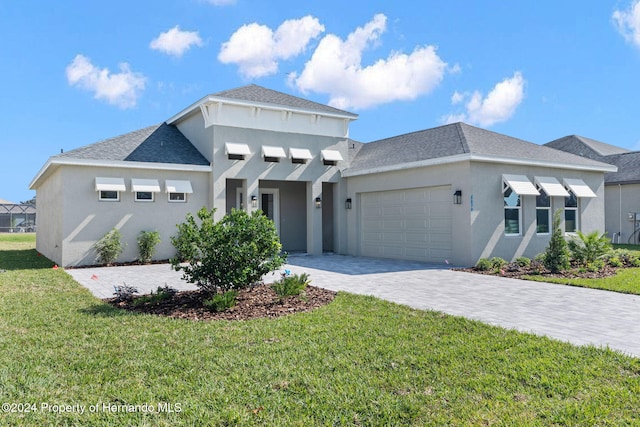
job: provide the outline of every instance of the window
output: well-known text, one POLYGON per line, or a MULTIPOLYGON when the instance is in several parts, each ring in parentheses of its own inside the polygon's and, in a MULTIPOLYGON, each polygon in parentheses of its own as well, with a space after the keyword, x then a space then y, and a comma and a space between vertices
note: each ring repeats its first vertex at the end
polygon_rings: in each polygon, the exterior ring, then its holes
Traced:
POLYGON ((100 201, 120 201, 120 192, 126 191, 125 183, 123 178, 101 177, 95 177, 95 189, 98 194, 100 201))
POLYGON ((187 203, 187 194, 193 193, 191 182, 186 180, 166 180, 166 191, 168 195, 168 201, 175 203, 187 203))
POLYGON ((286 158, 286 153, 282 147, 274 146, 262 146, 262 153, 265 162, 279 162, 281 158, 286 158))
POLYGON ((504 217, 505 235, 520 235, 521 223, 521 197, 510 188, 507 188, 504 192, 504 217))
POLYGON ((139 192, 135 192, 135 201, 148 201, 152 202, 154 200, 153 193, 154 192, 146 191, 137 191, 139 192))
POLYGON ((102 190, 100 191, 99 192, 99 200, 102 201, 119 201, 119 192, 117 191, 102 190))
POLYGON ((340 152, 336 150, 321 150, 321 154, 323 159, 323 164, 327 166, 336 166, 338 162, 343 160, 343 158, 340 152))
POLYGON ((186 193, 174 192, 170 192, 168 196, 169 203, 170 202, 186 202, 186 193))
POLYGON ((565 226, 565 232, 570 233, 575 232, 579 229, 578 218, 578 200, 575 194, 571 190, 570 196, 565 198, 565 208, 564 212, 565 226))
POLYGON ((247 144, 231 143, 227 142, 225 145, 225 152, 228 156, 228 160, 244 160, 246 156, 251 154, 250 148, 247 144))
POLYGON ((539 187, 540 195, 536 196, 536 234, 549 234, 550 232, 551 201, 549 197, 546 192, 539 187))
POLYGON ((308 161, 312 159, 313 157, 309 149, 293 148, 289 148, 291 160, 292 164, 304 164, 308 161))
POLYGON ((154 193, 160 192, 160 186, 158 181, 154 179, 132 179, 132 190, 135 194, 135 201, 144 202, 154 202, 154 193))

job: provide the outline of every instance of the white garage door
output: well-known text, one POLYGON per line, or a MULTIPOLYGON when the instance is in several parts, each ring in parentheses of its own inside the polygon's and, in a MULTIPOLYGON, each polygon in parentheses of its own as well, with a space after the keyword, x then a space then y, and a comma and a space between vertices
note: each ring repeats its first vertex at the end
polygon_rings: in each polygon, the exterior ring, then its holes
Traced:
POLYGON ((440 263, 451 257, 452 229, 451 213, 452 205, 452 194, 450 185, 412 189, 365 193, 361 194, 361 253, 365 256, 414 260, 440 263))

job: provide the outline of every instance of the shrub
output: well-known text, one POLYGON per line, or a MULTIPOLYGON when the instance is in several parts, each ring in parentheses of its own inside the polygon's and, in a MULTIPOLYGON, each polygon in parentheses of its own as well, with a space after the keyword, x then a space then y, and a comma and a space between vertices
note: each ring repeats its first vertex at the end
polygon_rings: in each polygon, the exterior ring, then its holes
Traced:
POLYGON ((489 271, 492 267, 492 262, 487 258, 483 258, 479 259, 474 268, 480 271, 489 271))
POLYGON ((238 294, 237 290, 230 290, 223 293, 219 293, 214 295, 210 298, 204 301, 203 304, 205 307, 211 311, 217 312, 221 312, 226 310, 236 305, 237 301, 236 299, 238 294))
POLYGON ((578 230, 576 236, 572 237, 568 243, 568 246, 573 258, 578 265, 588 266, 593 265, 596 260, 604 255, 611 250, 611 244, 606 234, 595 231, 589 234, 585 234, 578 230))
POLYGON ((530 266, 531 262, 531 261, 529 258, 525 257, 518 257, 517 259, 516 257, 515 263, 518 267, 523 268, 527 268, 530 266))
POLYGON ((141 231, 139 235, 137 240, 139 251, 139 258, 142 263, 148 263, 151 261, 152 257, 155 252, 157 244, 161 243, 160 242, 160 235, 158 231, 141 231))
POLYGON ((281 279, 272 283, 271 287, 281 299, 290 296, 299 296, 305 289, 310 282, 308 273, 290 275, 286 274, 283 274, 281 279))
POLYGON ((551 237, 548 245, 544 253, 543 261, 544 267, 554 273, 569 269, 570 265, 570 253, 562 230, 560 226, 561 222, 561 211, 559 208, 554 214, 553 218, 552 231, 551 237))
POLYGON ((186 222, 177 225, 178 231, 176 235, 170 237, 170 241, 176 250, 176 254, 174 258, 177 262, 186 262, 191 261, 195 262, 199 261, 198 254, 198 250, 196 246, 196 241, 195 230, 192 225, 193 216, 189 212, 186 222))
POLYGON ((166 285, 163 287, 158 287, 155 293, 153 291, 148 295, 143 295, 135 299, 132 303, 136 306, 147 304, 154 304, 163 301, 171 299, 177 292, 177 290, 166 285))
POLYGON ((624 264, 623 263, 617 256, 612 256, 614 255, 606 257, 606 262, 609 266, 614 267, 623 267, 624 264))
POLYGON ((281 245, 274 223, 259 211, 249 214, 242 210, 234 209, 217 222, 212 219, 214 211, 203 208, 197 213, 199 224, 191 214, 188 214, 185 223, 178 225, 182 254, 186 255, 187 263, 182 263, 177 257, 170 260, 175 271, 183 271, 183 278, 190 283, 194 283, 204 291, 211 294, 233 290, 239 290, 258 282, 267 273, 277 269, 286 261, 286 255, 280 255, 281 245))
POLYGON ((95 243, 94 246, 98 254, 96 259, 98 263, 102 264, 111 265, 123 251, 125 246, 121 241, 121 235, 119 231, 114 228, 103 236, 100 240, 95 243))
POLYGON ((122 286, 114 286, 115 301, 122 302, 129 301, 133 299, 134 294, 138 293, 138 289, 132 286, 127 285, 124 282, 122 286))
POLYGON ((608 264, 615 267, 616 260, 620 262, 620 267, 640 267, 640 259, 631 251, 624 249, 616 249, 607 253, 604 257, 608 264))
POLYGON ((500 257, 494 257, 490 260, 492 268, 497 271, 503 268, 508 264, 506 260, 500 257))

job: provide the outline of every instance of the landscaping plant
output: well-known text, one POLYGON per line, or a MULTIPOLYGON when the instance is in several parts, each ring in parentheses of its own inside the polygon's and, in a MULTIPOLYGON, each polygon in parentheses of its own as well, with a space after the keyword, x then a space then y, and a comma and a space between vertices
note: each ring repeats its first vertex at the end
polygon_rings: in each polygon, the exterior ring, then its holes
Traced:
POLYGON ((285 272, 282 276, 281 279, 271 284, 271 287, 281 299, 290 296, 297 296, 302 294, 310 282, 309 275, 306 273, 290 275, 285 272))
POLYGON ((111 265, 118 257, 124 249, 125 245, 121 240, 121 234, 118 230, 114 228, 103 236, 103 237, 94 244, 94 247, 98 254, 96 259, 98 263, 102 264, 111 265))
POLYGON ((565 240, 563 231, 561 228, 561 215, 562 211, 558 209, 553 215, 552 232, 549 244, 544 252, 543 261, 544 266, 553 273, 555 273, 569 269, 570 265, 570 254, 566 240, 565 240))
POLYGON ((160 235, 158 231, 141 231, 139 235, 137 240, 139 251, 139 258, 140 262, 145 263, 150 263, 155 252, 157 244, 161 243, 160 242, 160 235))
POLYGON ((612 248, 610 241, 605 233, 594 231, 588 234, 585 234, 579 230, 576 230, 576 235, 571 238, 568 243, 568 246, 574 261, 580 265, 588 267, 592 265, 600 258, 609 252, 612 248))
POLYGON ((214 295, 210 298, 204 301, 202 304, 210 310, 216 312, 221 312, 226 310, 236 305, 238 293, 236 290, 230 290, 223 293, 219 293, 214 295))
POLYGON ((281 245, 274 223, 259 211, 249 214, 242 210, 234 209, 216 223, 213 218, 214 211, 203 208, 197 213, 198 221, 191 214, 187 214, 186 221, 178 226, 181 245, 186 252, 187 263, 177 257, 170 260, 175 271, 183 271, 183 278, 190 283, 194 283, 204 291, 210 294, 242 289, 260 281, 265 274, 275 270, 284 264, 287 256, 281 254, 281 245))

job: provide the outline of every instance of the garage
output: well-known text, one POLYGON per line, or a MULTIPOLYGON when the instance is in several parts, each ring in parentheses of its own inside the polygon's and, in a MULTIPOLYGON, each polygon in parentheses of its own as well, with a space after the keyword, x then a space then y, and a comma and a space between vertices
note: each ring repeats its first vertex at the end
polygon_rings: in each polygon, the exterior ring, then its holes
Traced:
POLYGON ((412 260, 441 263, 450 258, 452 250, 451 186, 439 186, 366 193, 361 193, 361 217, 360 248, 363 256, 412 260))

